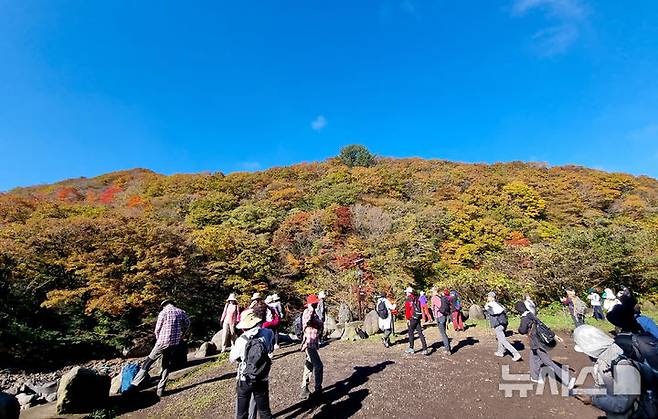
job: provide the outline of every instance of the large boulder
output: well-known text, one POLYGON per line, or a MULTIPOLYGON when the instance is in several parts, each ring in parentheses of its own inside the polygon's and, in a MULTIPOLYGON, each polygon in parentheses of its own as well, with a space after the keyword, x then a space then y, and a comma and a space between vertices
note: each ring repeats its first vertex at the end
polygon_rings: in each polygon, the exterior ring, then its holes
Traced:
POLYGON ((37 394, 41 397, 46 398, 48 395, 56 393, 58 388, 58 381, 53 381, 44 384, 40 386, 36 386, 33 388, 36 393, 37 394))
POLYGON ((223 330, 221 330, 216 333, 215 333, 210 341, 210 342, 214 344, 217 349, 220 349, 222 346, 223 334, 223 330))
POLYGON ((338 328, 340 329, 335 329, 329 336, 330 339, 341 339, 344 333, 344 328, 338 328))
POLYGON ((641 310, 646 311, 651 311, 655 310, 656 306, 650 301, 645 301, 645 302, 641 304, 641 310))
POLYGON ((142 338, 133 340, 130 346, 123 349, 122 352, 123 356, 127 358, 140 358, 149 355, 152 349, 153 345, 153 341, 150 337, 148 338, 142 338))
POLYGON ((214 343, 210 342, 204 342, 197 350, 195 354, 195 358, 204 358, 212 355, 216 353, 217 349, 214 343))
POLYGON ((372 310, 366 314, 363 325, 364 330, 369 336, 379 332, 379 317, 375 310, 372 310))
POLYGON ((38 403, 39 397, 37 394, 18 393, 15 397, 19 404, 21 410, 24 409, 34 406, 38 403))
POLYGON ((360 340, 363 338, 359 335, 358 331, 360 327, 352 325, 347 325, 344 330, 343 334, 341 338, 342 340, 353 341, 360 340))
POLYGON ((344 303, 341 303, 339 310, 338 318, 338 322, 341 323, 347 323, 352 321, 353 320, 353 316, 351 311, 348 305, 344 303))
POLYGON ((482 308, 478 305, 474 304, 469 307, 468 315, 471 320, 481 320, 485 319, 484 313, 482 308))
POLYGON ((329 334, 336 330, 337 326, 337 324, 335 320, 332 316, 327 315, 324 322, 324 327, 325 333, 329 334))
POLYGON ((16 397, 12 395, 2 392, 0 392, 0 419, 18 419, 20 412, 20 405, 16 397))
POLYGON ((57 403, 56 408, 57 414, 82 413, 86 413, 105 406, 109 398, 109 393, 111 382, 109 375, 101 375, 92 370, 79 367, 75 367, 62 376, 57 393, 57 403))

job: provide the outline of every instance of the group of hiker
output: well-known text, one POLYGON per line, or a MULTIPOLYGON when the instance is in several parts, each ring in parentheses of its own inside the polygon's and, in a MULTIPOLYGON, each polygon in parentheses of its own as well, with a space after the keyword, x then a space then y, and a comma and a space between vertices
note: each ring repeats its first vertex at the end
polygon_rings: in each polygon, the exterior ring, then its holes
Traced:
MULTIPOLYGON (((600 320, 605 309, 607 319, 617 328, 614 339, 598 328, 585 324, 585 304, 572 289, 566 289, 561 302, 567 307, 574 322, 574 350, 589 355, 595 366, 595 382, 604 392, 585 401, 593 404, 611 415, 622 417, 658 417, 658 412, 653 393, 658 385, 658 325, 642 314, 636 299, 627 287, 616 294, 607 287, 602 297, 596 289, 590 289, 588 295, 594 318, 600 320), (618 394, 611 387, 621 383, 630 386, 642 376, 641 392, 637 394, 618 394), (618 366, 624 366, 616 377, 612 377, 618 366)), ((278 348, 277 337, 284 311, 278 294, 268 295, 264 300, 257 291, 252 296, 247 307, 241 308, 235 294, 230 294, 219 320, 222 325, 221 352, 230 350, 229 361, 238 363, 236 391, 236 418, 272 417, 269 401, 269 375, 274 351, 278 348)), ((404 314, 407 321, 408 346, 405 352, 413 355, 416 333, 421 342, 423 354, 430 355, 421 323, 435 319, 446 355, 452 353, 446 329, 450 321, 456 331, 464 330, 459 294, 455 290, 432 288, 429 300, 423 291, 417 296, 412 286, 405 289, 404 314)), ((553 361, 549 352, 559 338, 539 318, 535 303, 527 295, 513 306, 520 317, 519 333, 528 337, 530 381, 543 384, 546 374, 553 374, 571 392, 576 382, 569 371, 553 361)), ((323 366, 319 351, 322 341, 327 311, 325 291, 306 296, 304 309, 298 319, 301 341, 300 350, 305 352, 299 396, 303 399, 322 396, 323 366)), ((165 299, 155 327, 156 343, 132 380, 132 388, 137 388, 145 379, 155 360, 162 356, 162 371, 156 392, 161 397, 166 386, 173 352, 188 332, 190 323, 186 313, 165 299)), ((495 356, 504 357, 508 351, 514 361, 521 361, 521 355, 507 338, 508 316, 506 308, 496 300, 496 292, 487 293, 484 313, 494 331, 497 342, 495 356)), ((382 340, 385 347, 391 347, 391 336, 394 332, 397 302, 381 292, 375 303, 379 328, 384 332, 382 340)))

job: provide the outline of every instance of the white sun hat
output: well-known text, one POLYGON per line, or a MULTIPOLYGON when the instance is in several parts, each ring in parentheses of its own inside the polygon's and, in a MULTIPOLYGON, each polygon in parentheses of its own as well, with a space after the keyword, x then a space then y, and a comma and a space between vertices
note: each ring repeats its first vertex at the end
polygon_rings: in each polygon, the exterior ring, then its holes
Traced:
POLYGON ((584 353, 593 358, 598 358, 614 341, 611 337, 599 328, 589 325, 581 325, 574 330, 573 335, 574 341, 575 343, 574 350, 578 352, 584 353))

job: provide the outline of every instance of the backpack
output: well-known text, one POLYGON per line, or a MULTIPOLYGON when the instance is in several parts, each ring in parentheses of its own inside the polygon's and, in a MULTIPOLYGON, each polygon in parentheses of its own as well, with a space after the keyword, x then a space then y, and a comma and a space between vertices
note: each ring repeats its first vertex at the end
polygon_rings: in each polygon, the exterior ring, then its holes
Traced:
POLYGON ((257 335, 247 340, 245 351, 245 357, 244 361, 245 365, 242 375, 244 376, 247 383, 250 383, 262 381, 268 376, 271 366, 271 361, 265 343, 261 340, 257 333, 257 335))
POLYGON ((439 312, 444 316, 448 317, 450 314, 450 302, 447 297, 444 295, 440 297, 441 304, 439 308, 439 312))
POLYGON ((379 303, 377 304, 376 311, 380 319, 384 319, 388 318, 388 310, 384 299, 381 299, 379 303))
POLYGON ((128 363, 122 368, 121 373, 121 384, 120 388, 119 393, 123 393, 127 391, 130 387, 132 382, 137 374, 140 368, 139 364, 133 363, 128 363))
POLYGON ((293 323, 294 327, 295 334, 297 338, 301 340, 303 336, 302 317, 302 313, 299 313, 294 319, 293 323))
POLYGON ((418 299, 414 297, 411 302, 412 302, 412 310, 413 308, 412 317, 414 319, 421 319, 422 317, 422 310, 418 299))
POLYGON ((555 334, 549 327, 540 320, 536 318, 535 323, 535 333, 540 343, 544 346, 550 348, 554 347, 556 345, 555 334))
POLYGON ((578 297, 575 297, 573 300, 574 309, 574 313, 580 315, 584 315, 584 314, 586 310, 586 306, 584 302, 578 297))
POLYGON ((633 334, 635 333, 618 333, 614 339, 615 343, 624 351, 616 360, 611 363, 613 367, 622 360, 628 360, 639 371, 641 379, 641 389, 642 393, 638 399, 636 404, 634 417, 655 417, 658 410, 658 400, 655 399, 648 390, 654 393, 658 391, 658 340, 652 336, 633 334))

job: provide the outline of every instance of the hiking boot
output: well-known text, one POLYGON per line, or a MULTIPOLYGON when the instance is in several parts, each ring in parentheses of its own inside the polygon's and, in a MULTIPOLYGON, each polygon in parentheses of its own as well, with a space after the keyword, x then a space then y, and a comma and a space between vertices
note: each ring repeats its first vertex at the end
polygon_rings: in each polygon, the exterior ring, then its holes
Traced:
POLYGON ((521 355, 519 354, 517 354, 513 356, 512 360, 516 362, 521 361, 522 359, 521 355))
POLYGON ((445 352, 445 354, 449 356, 452 355, 452 351, 450 349, 446 349, 445 352))
POLYGON ((413 348, 407 348, 405 351, 405 353, 410 354, 414 354, 415 352, 413 348))
POLYGON ((300 399, 305 400, 309 398, 310 394, 310 392, 307 386, 303 386, 300 393, 300 399))
POLYGON ((425 356, 429 356, 431 353, 432 352, 428 349, 425 349, 423 352, 423 353, 425 356))
POLYGON ((498 352, 494 352, 494 355, 498 357, 504 357, 504 353, 498 352))
POLYGON ((530 381, 534 383, 540 384, 544 384, 544 382, 543 378, 540 377, 536 379, 530 378, 530 381))
POLYGON ((317 398, 321 397, 322 395, 322 387, 318 387, 320 388, 315 388, 315 389, 310 395, 310 397, 317 398))
POLYGON ((388 348, 390 345, 388 341, 384 338, 382 338, 383 343, 386 348, 388 348))

